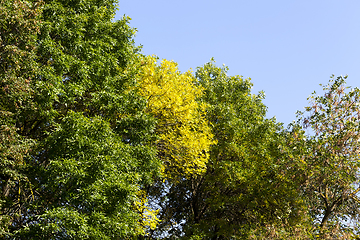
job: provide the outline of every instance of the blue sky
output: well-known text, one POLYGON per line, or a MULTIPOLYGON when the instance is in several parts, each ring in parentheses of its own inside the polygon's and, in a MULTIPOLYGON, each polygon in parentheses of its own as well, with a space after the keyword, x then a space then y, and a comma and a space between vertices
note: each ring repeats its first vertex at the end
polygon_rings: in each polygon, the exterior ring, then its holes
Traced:
POLYGON ((194 70, 214 57, 219 67, 223 64, 229 66, 229 75, 241 75, 245 78, 251 78, 254 85, 253 93, 263 90, 267 96, 264 102, 268 109, 268 117, 276 116, 277 120, 286 125, 296 118, 294 113, 298 110, 303 110, 308 104, 307 97, 315 90, 321 94, 320 83, 326 84, 331 75, 349 75, 347 82, 351 87, 360 87, 360 0, 354 0, 250 0, 184 0, 180 1, 170 0, 120 0, 119 9, 115 18, 120 19, 124 14, 132 18, 130 25, 138 30, 135 40, 137 45, 143 45, 143 53, 149 55, 155 54, 159 57, 178 62, 180 71, 194 70))

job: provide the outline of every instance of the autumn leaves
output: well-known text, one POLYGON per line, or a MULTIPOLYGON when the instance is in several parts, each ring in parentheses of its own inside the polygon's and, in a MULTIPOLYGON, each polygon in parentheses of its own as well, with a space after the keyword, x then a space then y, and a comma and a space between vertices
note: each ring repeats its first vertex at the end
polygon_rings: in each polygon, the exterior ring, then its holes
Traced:
POLYGON ((147 57, 143 60, 147 63, 140 69, 140 78, 139 93, 147 99, 147 106, 146 111, 153 115, 157 120, 157 124, 156 131, 159 136, 155 143, 159 152, 158 155, 161 159, 163 163, 163 174, 169 179, 174 179, 191 174, 198 174, 204 172, 208 158, 209 146, 215 143, 209 124, 205 118, 206 104, 202 102, 198 101, 203 93, 201 87, 195 84, 194 76, 190 72, 180 73, 175 62, 164 60, 158 64, 156 57, 147 57))

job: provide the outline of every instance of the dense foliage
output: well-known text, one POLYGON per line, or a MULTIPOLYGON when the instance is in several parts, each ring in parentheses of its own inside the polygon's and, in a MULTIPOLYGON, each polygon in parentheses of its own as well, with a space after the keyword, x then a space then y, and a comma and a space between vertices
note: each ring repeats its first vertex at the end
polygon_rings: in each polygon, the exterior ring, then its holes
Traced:
POLYGON ((134 91, 127 91, 131 86, 136 86, 132 62, 137 58, 138 49, 134 45, 132 39, 134 32, 128 25, 128 18, 112 22, 115 11, 115 1, 48 1, 42 2, 2 1, 1 36, 1 129, 1 237, 11 239, 110 239, 138 235, 147 226, 139 223, 143 215, 138 211, 139 193, 143 184, 147 184, 160 172, 160 164, 156 157, 156 149, 150 143, 156 120, 143 111, 146 106, 146 100, 134 91))
POLYGON ((129 27, 129 17, 115 22, 116 0, 0 0, 0 239, 256 239, 359 239, 359 189, 360 90, 346 88, 345 77, 332 78, 323 88, 324 95, 311 95, 309 105, 287 129, 275 119, 266 119, 266 107, 262 102, 264 93, 252 94, 252 82, 239 76, 229 76, 226 67, 218 68, 213 60, 192 72, 180 73, 175 62, 142 55, 133 39, 135 30, 129 27))
POLYGON ((211 144, 213 144, 211 131, 204 116, 206 105, 197 101, 202 94, 202 88, 198 86, 194 85, 194 78, 190 72, 180 73, 177 68, 176 63, 164 60, 158 66, 154 57, 149 57, 143 60, 143 66, 141 67, 139 92, 147 98, 147 112, 151 113, 157 120, 156 134, 160 137, 156 142, 159 158, 162 159, 164 175, 168 180, 196 174, 203 172, 208 159, 208 152, 211 144))

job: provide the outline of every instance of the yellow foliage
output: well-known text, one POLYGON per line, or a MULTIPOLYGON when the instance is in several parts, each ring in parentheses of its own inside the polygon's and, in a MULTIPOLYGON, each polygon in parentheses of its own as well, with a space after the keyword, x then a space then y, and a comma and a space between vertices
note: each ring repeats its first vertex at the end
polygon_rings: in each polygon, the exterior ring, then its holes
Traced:
POLYGON ((146 234, 146 229, 148 228, 152 229, 152 230, 156 228, 156 227, 160 221, 157 216, 159 212, 159 210, 155 210, 149 207, 148 205, 148 201, 147 196, 145 191, 141 190, 140 189, 137 193, 138 197, 138 202, 137 200, 134 204, 135 210, 139 213, 141 217, 138 223, 140 227, 139 231, 140 231, 142 235, 146 234))
POLYGON ((195 85, 195 80, 190 71, 183 73, 179 71, 175 62, 164 60, 158 65, 156 57, 146 57, 143 61, 142 67, 140 73, 140 83, 139 88, 140 94, 147 98, 147 111, 158 119, 157 132, 160 138, 156 143, 159 151, 159 155, 163 161, 164 167, 164 175, 167 179, 171 178, 176 180, 176 177, 191 174, 199 174, 205 170, 208 159, 208 153, 210 146, 214 143, 210 127, 204 117, 206 105, 197 101, 202 94, 202 89, 195 85))

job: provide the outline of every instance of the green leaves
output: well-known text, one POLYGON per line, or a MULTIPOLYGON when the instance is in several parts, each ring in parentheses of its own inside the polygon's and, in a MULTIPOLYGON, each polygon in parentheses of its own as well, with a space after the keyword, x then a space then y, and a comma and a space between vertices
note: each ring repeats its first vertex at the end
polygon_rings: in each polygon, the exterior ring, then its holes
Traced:
POLYGON ((122 142, 120 137, 114 133, 107 122, 98 118, 88 119, 78 113, 69 113, 63 120, 58 128, 45 142, 48 164, 42 171, 42 192, 38 199, 50 209, 40 216, 47 227, 49 221, 57 224, 60 230, 54 234, 61 236, 63 234, 76 237, 80 230, 78 224, 85 228, 84 234, 92 235, 92 228, 108 238, 113 234, 120 237, 123 231, 127 231, 127 235, 136 233, 128 226, 129 222, 135 222, 138 216, 133 212, 129 210, 139 185, 144 179, 148 179, 157 166, 154 162, 155 152, 146 146, 131 147, 122 142), (93 219, 97 213, 101 215, 101 225, 96 224, 93 219), (74 215, 82 221, 75 221, 76 225, 72 224, 74 215), (116 221, 117 225, 115 229, 111 227, 116 221))
POLYGON ((139 49, 133 43, 134 30, 128 26, 128 18, 113 22, 115 2, 106 0, 94 1, 45 1, 42 7, 35 1, 27 2, 18 0, 1 3, 0 74, 1 79, 0 96, 0 144, 1 186, 0 205, 1 236, 16 239, 66 239, 70 238, 85 239, 114 239, 142 234, 144 226, 138 224, 142 216, 133 205, 139 200, 138 193, 142 185, 150 183, 160 170, 160 165, 150 141, 154 139, 155 120, 143 111, 147 102, 133 90, 128 90, 137 83, 135 77, 139 49))
POLYGON ((165 60, 158 65, 155 58, 142 56, 132 40, 135 32, 129 25, 129 17, 113 22, 116 0, 47 0, 43 1, 3 0, 0 7, 0 239, 120 239, 155 237, 201 239, 259 239, 356 238, 359 231, 359 176, 360 90, 345 87, 345 77, 332 78, 328 85, 323 86, 325 93, 322 97, 314 94, 309 98, 311 102, 305 113, 298 113, 298 120, 285 129, 273 119, 265 119, 267 107, 262 103, 265 93, 252 94, 252 82, 239 76, 229 76, 227 66, 217 67, 214 60, 197 69, 196 73, 180 73, 175 62, 165 60), (305 128, 311 128, 313 136, 305 136, 305 128))
MULTIPOLYGON (((290 229, 300 221, 303 203, 296 189, 298 182, 291 178, 295 170, 290 173, 288 157, 283 154, 286 147, 286 133, 282 132, 281 125, 276 124, 274 120, 269 120, 264 117, 266 109, 261 100, 263 94, 255 95, 251 93, 251 82, 238 76, 227 76, 226 67, 222 68, 217 67, 211 62, 196 70, 196 84, 202 87, 204 94, 200 99, 206 106, 206 118, 209 122, 216 141, 210 148, 210 157, 204 174, 185 178, 178 183, 166 187, 166 197, 160 199, 162 221, 159 227, 159 234, 166 229, 173 236, 184 236, 188 238, 196 238, 200 236, 207 239, 214 238, 248 238, 253 234, 261 236, 267 233, 268 229, 290 229)), ((290 233, 284 230, 290 237, 290 233)))
POLYGON ((31 100, 33 91, 31 86, 38 71, 38 65, 34 59, 35 57, 36 36, 39 31, 40 21, 40 4, 36 1, 29 2, 17 1, 2 1, 0 4, 0 193, 0 237, 8 236, 10 230, 22 216, 21 215, 22 205, 28 204, 31 198, 32 187, 26 172, 26 159, 37 141, 28 137, 29 129, 27 125, 18 122, 27 117, 31 121, 33 117, 32 113, 35 108, 34 104, 31 100))

